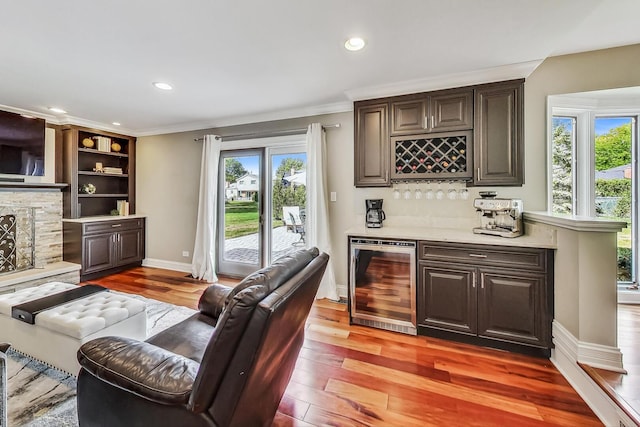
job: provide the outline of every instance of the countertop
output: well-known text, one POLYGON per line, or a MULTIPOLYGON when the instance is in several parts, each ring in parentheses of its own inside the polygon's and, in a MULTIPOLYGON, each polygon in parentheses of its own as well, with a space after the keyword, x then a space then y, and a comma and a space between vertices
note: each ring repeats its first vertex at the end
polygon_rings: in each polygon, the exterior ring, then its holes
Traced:
POLYGON ((147 215, 131 214, 133 215, 119 216, 109 216, 111 215, 103 216, 93 216, 85 217, 74 219, 65 218, 61 221, 66 222, 83 223, 90 222, 111 221, 128 219, 145 218, 147 215))
POLYGON ((373 228, 368 228, 364 224, 347 229, 346 235, 353 236, 373 238, 381 238, 415 240, 425 240, 449 242, 479 244, 496 245, 518 247, 545 248, 556 249, 556 244, 555 239, 545 234, 535 235, 527 234, 525 229, 525 235, 513 238, 510 238, 473 233, 470 228, 446 228, 417 226, 419 227, 385 226, 377 229, 373 228))

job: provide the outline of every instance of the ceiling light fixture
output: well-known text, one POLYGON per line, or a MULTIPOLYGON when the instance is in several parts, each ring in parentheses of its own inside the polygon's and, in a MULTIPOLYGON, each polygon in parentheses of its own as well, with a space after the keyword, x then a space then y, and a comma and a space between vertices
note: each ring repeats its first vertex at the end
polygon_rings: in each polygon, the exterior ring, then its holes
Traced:
POLYGON ((168 91, 173 89, 173 88, 170 84, 162 82, 154 82, 153 85, 155 87, 162 90, 168 91))
POLYGON ((119 122, 112 122, 112 125, 116 126, 120 126, 122 124, 119 122))
POLYGON ((68 112, 63 109, 58 107, 48 107, 48 110, 52 112, 61 114, 65 114, 68 112))
POLYGON ((347 40, 344 45, 347 50, 352 51, 356 51, 360 50, 365 47, 365 42, 362 38, 358 37, 352 37, 347 40))

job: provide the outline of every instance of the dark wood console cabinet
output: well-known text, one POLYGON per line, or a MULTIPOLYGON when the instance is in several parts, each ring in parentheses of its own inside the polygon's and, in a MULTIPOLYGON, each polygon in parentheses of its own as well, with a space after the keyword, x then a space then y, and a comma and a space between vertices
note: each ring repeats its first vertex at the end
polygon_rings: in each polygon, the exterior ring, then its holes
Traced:
POLYGON ((553 317, 553 250, 544 249, 421 241, 418 246, 417 320, 419 333, 500 348, 548 356, 552 347, 551 324, 553 317))
POLYGON ((81 264, 80 281, 89 280, 129 268, 140 265, 145 256, 145 218, 122 218, 116 217, 112 220, 86 221, 63 221, 64 245, 63 252, 64 260, 81 264))

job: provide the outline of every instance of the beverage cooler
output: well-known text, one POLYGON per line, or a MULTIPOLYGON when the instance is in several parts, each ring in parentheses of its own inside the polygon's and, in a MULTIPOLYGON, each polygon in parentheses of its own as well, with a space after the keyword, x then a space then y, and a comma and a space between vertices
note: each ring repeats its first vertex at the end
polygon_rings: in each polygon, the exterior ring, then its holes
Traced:
POLYGON ((416 241, 360 238, 352 237, 349 242, 350 250, 349 293, 349 306, 351 323, 374 327, 413 335, 417 335, 416 322, 416 241))

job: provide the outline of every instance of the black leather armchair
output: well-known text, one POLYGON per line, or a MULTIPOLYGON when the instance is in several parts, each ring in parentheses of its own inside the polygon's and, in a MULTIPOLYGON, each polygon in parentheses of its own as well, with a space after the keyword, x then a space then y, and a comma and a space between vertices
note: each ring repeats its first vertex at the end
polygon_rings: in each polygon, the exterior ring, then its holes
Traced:
POLYGON ((215 283, 201 295, 198 313, 143 342, 121 337, 104 337, 85 343, 77 353, 81 368, 78 378, 77 402, 79 426, 266 426, 270 425, 292 374, 304 337, 305 322, 330 256, 313 248, 280 258, 270 266, 248 276, 233 289, 215 283))

